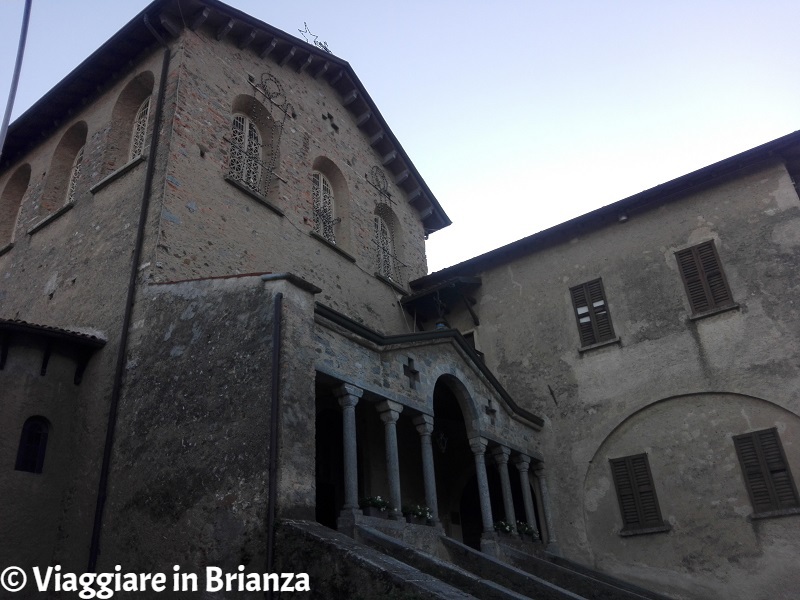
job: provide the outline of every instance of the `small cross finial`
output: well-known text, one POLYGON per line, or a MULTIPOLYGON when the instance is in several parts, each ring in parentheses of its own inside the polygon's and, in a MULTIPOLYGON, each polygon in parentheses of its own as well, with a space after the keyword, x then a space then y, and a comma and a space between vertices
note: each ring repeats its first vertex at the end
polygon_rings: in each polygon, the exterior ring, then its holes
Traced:
POLYGON ((418 370, 414 368, 414 363, 413 359, 409 357, 407 360, 409 364, 403 365, 403 372, 405 376, 409 378, 409 385, 412 389, 416 389, 416 384, 420 379, 418 370))

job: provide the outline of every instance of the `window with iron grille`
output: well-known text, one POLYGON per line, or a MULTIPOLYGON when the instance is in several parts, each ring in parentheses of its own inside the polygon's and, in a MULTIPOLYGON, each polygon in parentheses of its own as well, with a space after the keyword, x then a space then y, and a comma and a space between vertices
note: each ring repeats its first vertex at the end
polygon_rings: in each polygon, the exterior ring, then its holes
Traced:
POLYGON ((777 510, 800 507, 797 490, 790 471, 776 428, 764 430, 734 436, 733 440, 749 496, 755 513, 761 513, 777 510))
POLYGON ((571 288, 570 292, 575 312, 581 343, 583 347, 614 339, 615 335, 601 279, 597 279, 587 283, 571 288))
POLYGON ((261 194, 262 166, 262 143, 260 134, 257 127, 250 119, 238 113, 233 119, 230 157, 229 166, 229 174, 231 178, 242 183, 248 188, 257 193, 261 194))
POLYGON ((375 237, 375 241, 377 248, 377 270, 379 274, 391 280, 396 280, 394 258, 393 240, 391 230, 388 223, 378 214, 374 215, 375 237))
POLYGON ((145 143, 150 104, 150 99, 148 96, 144 101, 139 108, 135 117, 133 127, 131 142, 130 154, 129 159, 132 160, 143 155, 145 143))
POLYGON ((75 197, 77 184, 81 171, 81 165, 85 146, 82 146, 79 150, 74 159, 70 173, 67 189, 66 203, 69 204, 73 202, 75 197))
POLYGON ((44 461, 49 427, 47 420, 42 417, 36 416, 28 418, 23 426, 15 466, 15 470, 31 472, 32 473, 41 473, 44 461))
POLYGON ((334 227, 335 223, 334 214, 334 195, 332 186, 326 177, 319 172, 314 171, 312 178, 312 188, 313 206, 314 232, 322 237, 330 243, 335 244, 335 240, 334 227))
POLYGON ((617 493, 623 524, 621 533, 634 532, 643 532, 655 529, 659 531, 665 530, 665 525, 662 519, 650 468, 647 453, 609 460, 617 493))
POLYGON ((700 313, 734 305, 733 299, 713 241, 711 240, 695 246, 681 250, 675 253, 678 265, 693 314, 700 313))

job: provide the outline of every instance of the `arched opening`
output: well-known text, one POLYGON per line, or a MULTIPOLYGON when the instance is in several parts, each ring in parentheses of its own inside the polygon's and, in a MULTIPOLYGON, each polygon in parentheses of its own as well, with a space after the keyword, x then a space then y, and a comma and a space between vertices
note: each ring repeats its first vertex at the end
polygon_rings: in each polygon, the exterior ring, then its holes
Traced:
POLYGON ((254 97, 249 95, 238 95, 232 105, 231 128, 231 140, 228 169, 228 177, 239 182, 254 192, 268 198, 276 198, 278 179, 275 175, 279 166, 279 155, 278 144, 280 137, 280 127, 272 117, 266 107, 254 97))
POLYGON ((8 181, 0 197, 0 249, 13 241, 15 228, 21 203, 30 181, 31 169, 30 165, 26 164, 17 169, 8 181))
POLYGON ((128 83, 119 95, 112 112, 112 122, 105 154, 106 171, 113 171, 146 152, 147 127, 150 113, 150 99, 154 86, 154 74, 148 71, 139 74, 128 83))
POLYGON ((318 157, 313 161, 310 186, 312 201, 312 216, 315 222, 314 232, 347 251, 352 249, 350 230, 351 217, 350 212, 350 196, 344 175, 333 161, 325 157, 318 157), (320 176, 328 181, 331 207, 323 214, 318 214, 318 198, 323 201, 324 189, 320 176), (323 221, 318 222, 318 217, 322 217, 323 221), (326 218, 329 222, 323 222, 326 218))
POLYGON ((42 473, 46 451, 49 429, 49 422, 42 416, 32 416, 25 421, 22 429, 15 466, 15 470, 28 472, 37 474, 42 473))
POLYGON ((56 209, 69 202, 74 202, 83 190, 78 188, 80 177, 84 146, 86 142, 88 129, 85 122, 80 122, 73 125, 62 137, 53 155, 48 172, 46 188, 40 208, 41 214, 48 214, 56 209))
MULTIPOLYGON (((473 530, 477 527, 479 540, 482 526, 479 507, 476 513, 472 511, 468 501, 465 506, 462 502, 464 485, 475 472, 473 455, 469 445, 466 423, 458 397, 459 395, 466 400, 466 391, 458 380, 448 375, 439 378, 434 388, 433 401, 434 412, 433 447, 437 495, 440 519, 447 535, 465 542, 473 530)), ((474 495, 475 506, 478 506, 477 484, 474 495)))

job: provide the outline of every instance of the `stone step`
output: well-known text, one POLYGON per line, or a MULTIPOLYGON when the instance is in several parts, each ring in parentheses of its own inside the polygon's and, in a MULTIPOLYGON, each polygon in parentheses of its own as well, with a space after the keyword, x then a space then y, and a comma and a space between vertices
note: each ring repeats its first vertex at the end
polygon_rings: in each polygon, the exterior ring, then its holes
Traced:
MULTIPOLYGON (((417 569, 465 592, 485 600, 586 600, 580 596, 515 567, 503 563, 461 544, 459 546, 469 551, 469 559, 462 561, 468 564, 459 564, 459 547, 449 553, 454 561, 450 562, 421 551, 401 540, 364 525, 356 525, 356 535, 358 540, 408 564, 417 569)), ((449 540, 442 535, 441 541, 449 540)))
POLYGON ((277 531, 276 544, 280 551, 277 555, 274 572, 307 572, 310 578, 312 590, 308 596, 309 600, 382 600, 388 597, 409 600, 482 600, 481 596, 474 596, 391 556, 376 552, 371 548, 344 535, 315 522, 286 520, 281 523, 277 531))

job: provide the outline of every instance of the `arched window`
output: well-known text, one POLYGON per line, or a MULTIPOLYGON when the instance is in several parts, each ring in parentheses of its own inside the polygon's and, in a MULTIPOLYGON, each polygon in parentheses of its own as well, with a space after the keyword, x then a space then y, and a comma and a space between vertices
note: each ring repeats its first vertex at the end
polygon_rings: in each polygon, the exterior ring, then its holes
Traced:
POLYGON ((333 187, 327 178, 319 172, 315 170, 312 179, 313 214, 314 224, 314 232, 321 236, 329 242, 335 244, 334 225, 335 225, 334 208, 334 198, 333 187))
POLYGON ((85 146, 82 146, 78 151, 73 161, 67 188, 66 204, 71 204, 74 200, 77 184, 81 171, 81 165, 85 146))
POLYGON ((229 173, 230 177, 240 182, 255 192, 261 193, 262 141, 257 127, 249 118, 241 114, 236 114, 233 119, 229 173))
POLYGON ((0 250, 13 241, 15 228, 21 203, 29 184, 31 172, 30 165, 26 164, 17 169, 8 181, 0 197, 0 250))
POLYGON ((391 228, 380 214, 374 214, 375 243, 377 248, 377 272, 381 275, 391 280, 396 280, 393 238, 391 228))
POLYGON ((79 182, 84 154, 84 149, 87 139, 87 126, 85 122, 78 122, 68 129, 62 137, 53 154, 47 174, 47 181, 39 209, 41 216, 45 216, 66 204, 70 204, 77 200, 80 194, 77 186, 79 182))
POLYGON ((144 151, 147 130, 147 126, 150 106, 150 97, 147 97, 140 106, 134 120, 132 133, 129 159, 132 160, 143 155, 144 151))
POLYGON ((49 428, 49 424, 46 419, 40 416, 35 416, 27 419, 23 426, 18 451, 15 468, 16 470, 34 473, 41 473, 45 457, 46 448, 49 428))

